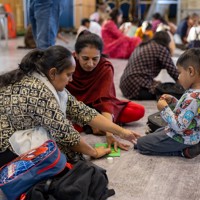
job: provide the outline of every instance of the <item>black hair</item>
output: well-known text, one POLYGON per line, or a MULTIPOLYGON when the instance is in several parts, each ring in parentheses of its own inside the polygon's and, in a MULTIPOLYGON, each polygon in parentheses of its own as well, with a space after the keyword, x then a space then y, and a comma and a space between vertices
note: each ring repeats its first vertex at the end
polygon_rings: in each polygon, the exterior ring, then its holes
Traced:
POLYGON ((146 30, 151 30, 152 29, 152 25, 149 21, 147 24, 146 30))
POLYGON ((140 20, 138 18, 134 17, 130 22, 133 24, 138 26, 140 20))
POLYGON ((76 53, 78 53, 79 54, 83 48, 88 47, 94 47, 100 51, 100 54, 102 54, 103 48, 103 43, 101 38, 96 34, 90 32, 86 30, 85 30, 81 32, 78 37, 75 44, 75 49, 76 53))
POLYGON ((168 24, 164 18, 162 17, 160 13, 154 13, 152 16, 154 19, 159 20, 163 23, 166 24, 168 24))
POLYGON ((155 13, 151 16, 155 19, 161 19, 162 18, 160 14, 161 13, 155 13))
POLYGON ((23 57, 20 64, 18 69, 12 71, 7 73, 0 76, 0 87, 15 83, 15 82, 19 81, 26 75, 30 75, 34 72, 37 72, 48 77, 48 73, 51 68, 56 68, 58 74, 62 73, 63 71, 64 70, 71 66, 71 60, 72 54, 69 50, 62 46, 52 46, 44 50, 36 49, 35 49, 31 51, 23 57))
POLYGON ((189 66, 193 66, 197 71, 200 71, 200 48, 192 48, 188 50, 187 50, 182 54, 181 55, 178 59, 176 65, 185 68, 183 69, 187 69, 189 66))
POLYGON ((112 10, 110 14, 111 21, 112 19, 115 23, 116 24, 118 25, 117 21, 117 17, 121 15, 123 15, 123 13, 121 9, 116 8, 112 9, 112 10))
POLYGON ((90 23, 90 20, 87 18, 83 18, 81 21, 81 25, 85 26, 87 23, 90 23))
POLYGON ((200 16, 196 13, 192 13, 191 17, 194 18, 198 17, 200 16))
POLYGON ((156 32, 153 37, 152 40, 159 44, 168 48, 169 48, 169 44, 171 41, 171 39, 169 35, 166 31, 158 31, 160 32, 156 32))
POLYGON ((152 41, 156 42, 156 43, 161 45, 167 48, 168 50, 169 51, 170 51, 169 46, 170 41, 171 43, 171 39, 169 35, 166 31, 158 31, 160 32, 156 32, 153 37, 153 38, 147 41, 148 42, 143 42, 138 46, 143 46, 147 44, 152 41))

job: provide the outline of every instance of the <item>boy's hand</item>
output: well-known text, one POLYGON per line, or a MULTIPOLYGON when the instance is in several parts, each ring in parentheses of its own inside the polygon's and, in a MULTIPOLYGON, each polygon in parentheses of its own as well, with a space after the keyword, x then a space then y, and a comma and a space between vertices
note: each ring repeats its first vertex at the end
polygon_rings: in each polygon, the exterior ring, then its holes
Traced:
POLYGON ((159 111, 161 111, 165 108, 164 107, 168 106, 168 105, 167 101, 163 98, 160 98, 157 104, 157 107, 159 111))
POLYGON ((164 94, 160 97, 159 101, 161 99, 167 100, 165 101, 169 104, 172 102, 173 96, 172 96, 168 94, 164 94))

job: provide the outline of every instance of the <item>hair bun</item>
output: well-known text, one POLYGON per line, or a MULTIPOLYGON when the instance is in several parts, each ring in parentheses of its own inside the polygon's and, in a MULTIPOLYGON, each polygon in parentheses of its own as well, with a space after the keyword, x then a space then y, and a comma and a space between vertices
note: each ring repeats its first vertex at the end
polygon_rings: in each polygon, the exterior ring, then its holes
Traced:
POLYGON ((44 53, 45 52, 41 50, 37 52, 37 58, 39 58, 43 57, 44 53))
POLYGON ((21 70, 25 73, 28 73, 30 71, 29 67, 26 67, 28 66, 23 63, 21 63, 18 65, 20 70, 21 70))

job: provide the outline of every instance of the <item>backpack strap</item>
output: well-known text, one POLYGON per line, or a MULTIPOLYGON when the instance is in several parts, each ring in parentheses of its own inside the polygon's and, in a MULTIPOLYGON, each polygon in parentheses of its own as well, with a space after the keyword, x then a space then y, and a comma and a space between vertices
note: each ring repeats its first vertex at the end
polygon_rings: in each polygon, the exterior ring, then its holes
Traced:
POLYGON ((106 200, 107 198, 112 196, 115 195, 115 190, 113 189, 107 189, 105 193, 100 199, 101 200, 106 200))
POLYGON ((48 179, 45 184, 44 187, 44 192, 48 193, 46 192, 48 192, 52 182, 52 179, 48 179))

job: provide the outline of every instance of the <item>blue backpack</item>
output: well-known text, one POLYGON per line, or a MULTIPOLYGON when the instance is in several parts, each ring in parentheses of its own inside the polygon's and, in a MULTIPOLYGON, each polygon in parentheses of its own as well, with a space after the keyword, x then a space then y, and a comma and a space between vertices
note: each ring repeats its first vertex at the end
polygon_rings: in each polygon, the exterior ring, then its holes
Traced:
POLYGON ((66 163, 66 159, 65 155, 61 153, 55 142, 52 140, 47 140, 44 144, 37 148, 31 150, 21 155, 9 163, 3 166, 0 170, 0 187, 3 192, 8 200, 16 200, 21 194, 25 192, 34 185, 42 180, 48 179, 61 172, 65 167, 66 163))

